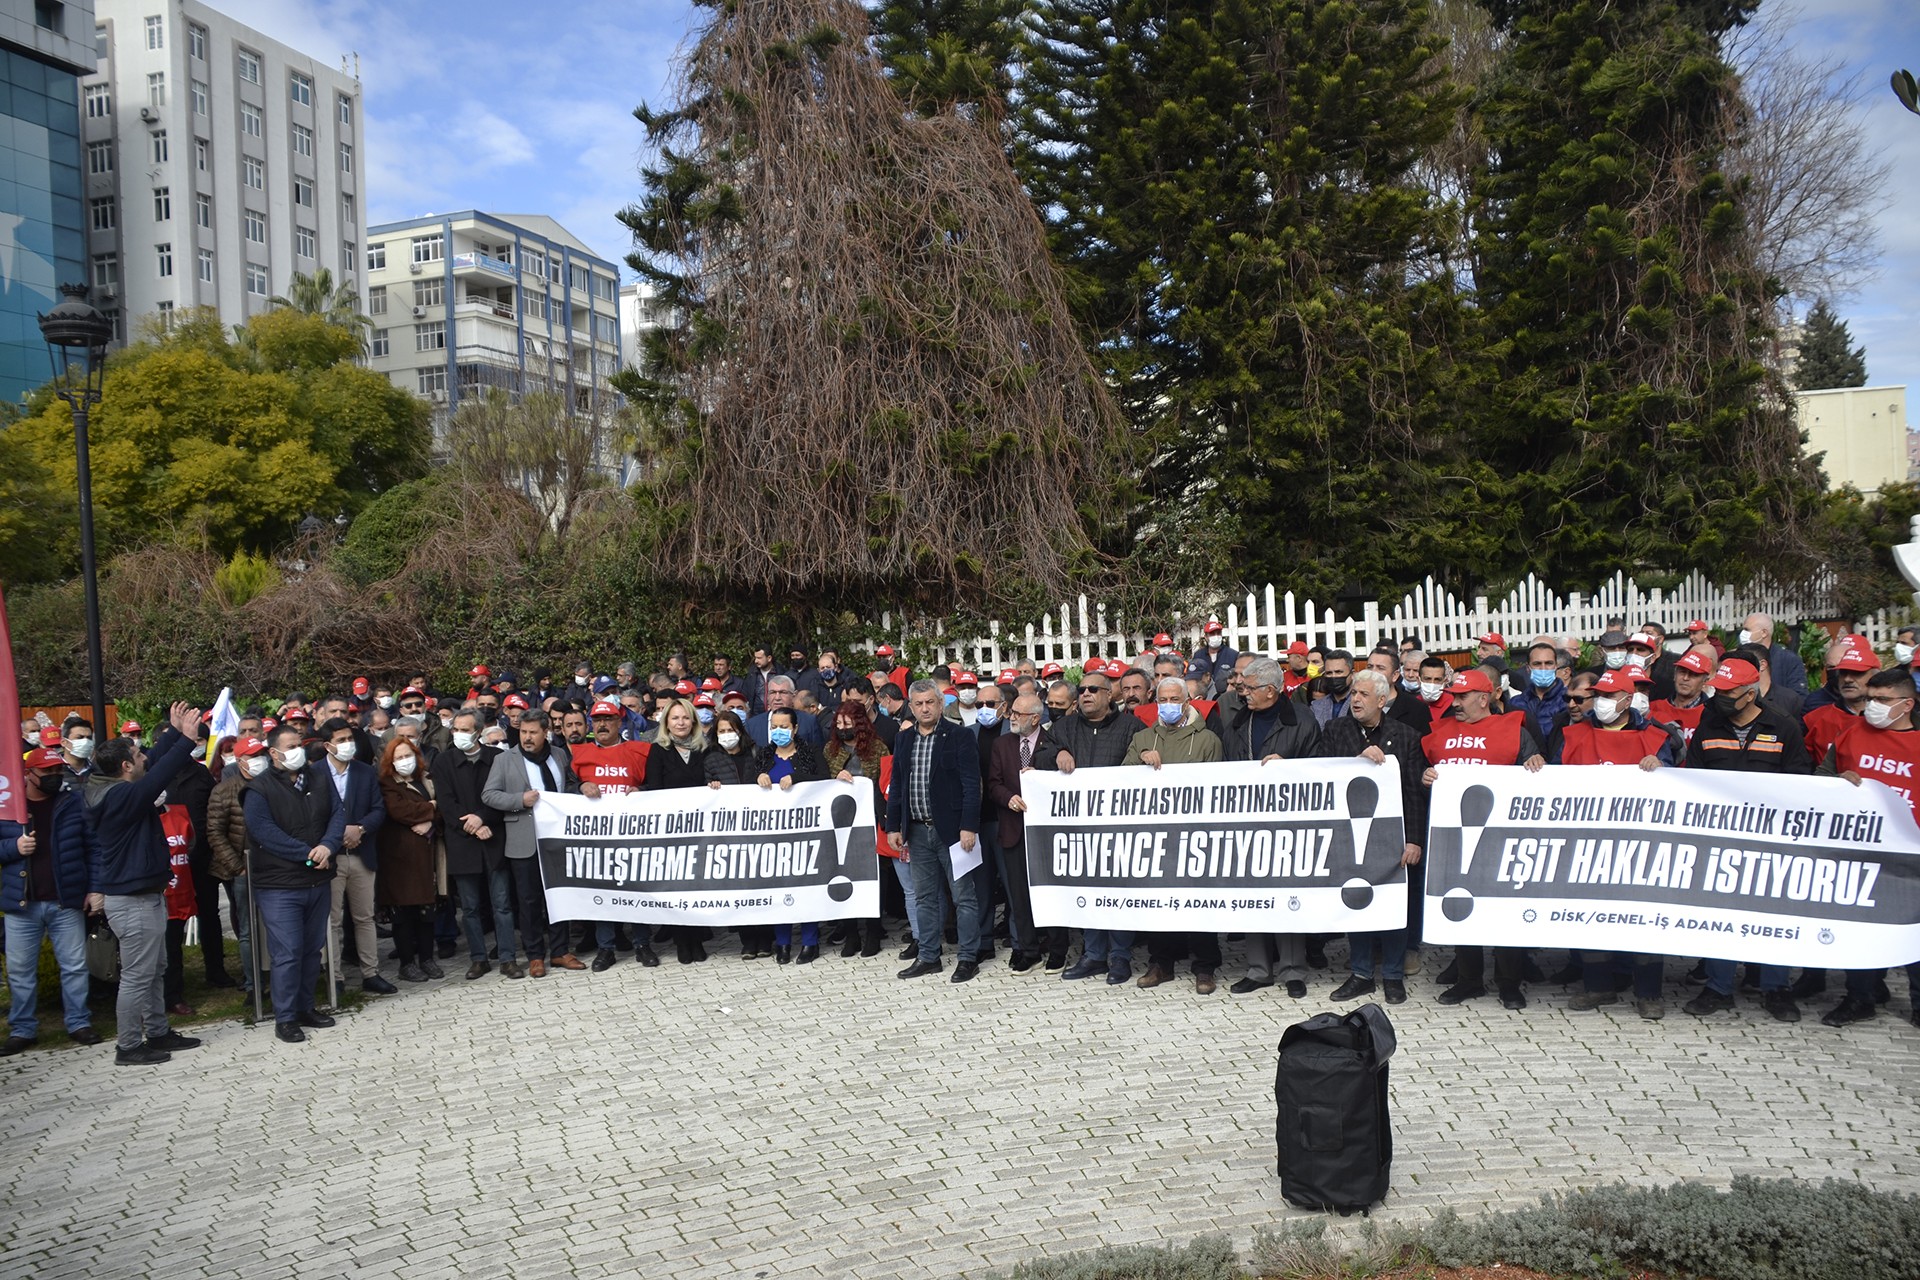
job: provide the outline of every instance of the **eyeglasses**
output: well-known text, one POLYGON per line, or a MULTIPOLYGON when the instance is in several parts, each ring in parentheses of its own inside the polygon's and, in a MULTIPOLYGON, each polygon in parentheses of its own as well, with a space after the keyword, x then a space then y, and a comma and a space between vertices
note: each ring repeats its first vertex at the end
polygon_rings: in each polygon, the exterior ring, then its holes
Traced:
POLYGON ((1597 695, 1590 694, 1584 695, 1569 694, 1567 700, 1571 704, 1582 704, 1593 701, 1597 695))

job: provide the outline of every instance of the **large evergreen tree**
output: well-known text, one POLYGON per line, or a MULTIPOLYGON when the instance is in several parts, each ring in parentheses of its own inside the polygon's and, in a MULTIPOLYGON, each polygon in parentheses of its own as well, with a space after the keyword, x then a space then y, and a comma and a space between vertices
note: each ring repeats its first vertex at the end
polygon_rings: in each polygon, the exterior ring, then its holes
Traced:
POLYGON ((954 108, 968 114, 996 116, 1002 111, 1012 83, 1011 67, 1018 44, 1018 20, 1027 0, 872 0, 870 7, 874 48, 902 97, 924 115, 954 108))
POLYGON ((1809 390, 1865 386, 1867 378, 1864 346, 1852 348, 1849 327, 1833 313, 1823 298, 1811 309, 1803 325, 1794 374, 1796 389, 1809 390))
POLYGON ((1458 104, 1421 0, 1044 0, 1037 7, 1017 118, 1019 164, 1072 278, 1078 318, 1154 455, 1147 475, 1169 526, 1225 532, 1233 571, 1320 594, 1405 584, 1436 568, 1471 573, 1484 552, 1462 511, 1483 465, 1451 456, 1446 444, 1465 392, 1453 356, 1465 322, 1440 257, 1450 223, 1413 171, 1420 156, 1452 128, 1458 104))
POLYGON ((1482 111, 1493 158, 1480 183, 1479 288, 1502 378, 1476 432, 1477 448, 1512 478, 1487 492, 1487 518, 1504 541, 1504 568, 1514 573, 1534 568, 1567 585, 1604 578, 1618 569, 1682 572, 1695 568, 1735 581, 1761 566, 1777 571, 1807 567, 1805 522, 1819 488, 1780 396, 1769 392, 1760 358, 1770 301, 1742 220, 1742 190, 1723 176, 1736 84, 1721 50, 1722 37, 1752 14, 1757 0, 1486 0, 1504 41, 1502 63, 1485 92, 1482 111))

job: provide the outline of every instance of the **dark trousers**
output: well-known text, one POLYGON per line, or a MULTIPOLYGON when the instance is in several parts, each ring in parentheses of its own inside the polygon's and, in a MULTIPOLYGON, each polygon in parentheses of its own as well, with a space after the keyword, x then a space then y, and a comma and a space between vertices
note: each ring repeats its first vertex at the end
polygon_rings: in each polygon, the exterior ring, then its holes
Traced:
POLYGON ((429 917, 429 908, 423 905, 391 907, 392 935, 398 961, 402 964, 420 964, 433 956, 435 947, 434 929, 429 917))
POLYGON ((1038 955, 1041 945, 1033 920, 1029 877, 1023 836, 1011 846, 996 846, 995 853, 1001 874, 1000 879, 1007 901, 1011 949, 1018 955, 1038 955))
POLYGON ((330 920, 331 885, 323 883, 299 889, 255 889, 254 896, 261 918, 271 962, 271 991, 276 1023, 292 1022, 302 1012, 312 1012, 315 1006, 315 991, 330 920))
POLYGON ((743 952, 768 952, 774 944, 775 926, 765 925, 739 926, 738 932, 741 940, 743 952))
POLYGON ((1211 933, 1145 933, 1150 963, 1172 972, 1180 960, 1191 956, 1195 975, 1215 973, 1222 961, 1219 935, 1211 933))
POLYGON ((1619 952, 1585 951, 1578 953, 1583 963, 1583 987, 1588 992, 1609 992, 1615 990, 1617 976, 1624 972, 1632 972, 1633 992, 1636 999, 1657 999, 1661 997, 1664 962, 1664 956, 1619 952))
POLYGON ((169 1007, 185 1003, 184 994, 183 949, 187 920, 168 918, 166 932, 167 967, 163 981, 164 999, 169 1007))
POLYGON ((564 930, 550 930, 545 903, 544 888, 539 859, 535 857, 506 859, 511 874, 516 901, 515 920, 529 960, 545 957, 551 959, 566 953, 564 930))
POLYGON ((225 949, 220 913, 221 883, 210 873, 212 855, 209 849, 202 857, 190 857, 190 867, 195 891, 199 926, 199 944, 202 948, 205 971, 209 978, 225 973, 225 949))
MULTIPOLYGON (((1500 990, 1517 989, 1523 981, 1526 963, 1530 953, 1529 948, 1495 947, 1494 952, 1495 983, 1500 990)), ((1457 982, 1462 985, 1484 985, 1485 961, 1485 947, 1456 947, 1457 982)))

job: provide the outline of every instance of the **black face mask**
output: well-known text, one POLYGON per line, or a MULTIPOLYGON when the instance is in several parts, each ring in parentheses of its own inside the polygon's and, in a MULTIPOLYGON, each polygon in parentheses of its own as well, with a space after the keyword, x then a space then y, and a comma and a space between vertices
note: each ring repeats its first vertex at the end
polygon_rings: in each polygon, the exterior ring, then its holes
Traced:
POLYGON ((1337 700, 1347 696, 1350 686, 1350 678, 1324 678, 1323 683, 1323 689, 1329 697, 1337 700))
POLYGON ((1739 695, 1725 692, 1718 692, 1713 695, 1713 704, 1716 710, 1723 715, 1730 717, 1737 714, 1741 709, 1741 703, 1739 695))

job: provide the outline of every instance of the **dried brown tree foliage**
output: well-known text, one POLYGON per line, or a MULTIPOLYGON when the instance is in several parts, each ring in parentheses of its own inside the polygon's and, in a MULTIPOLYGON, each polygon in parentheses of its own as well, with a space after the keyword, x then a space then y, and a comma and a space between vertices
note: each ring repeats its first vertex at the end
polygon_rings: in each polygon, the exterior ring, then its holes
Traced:
POLYGON ((783 596, 997 601, 1037 589, 1055 593, 1095 575, 1112 477, 1125 471, 1126 426, 1078 340, 1041 224, 990 128, 955 115, 912 117, 867 50, 867 17, 854 0, 744 0, 719 4, 684 65, 673 114, 641 113, 666 158, 643 205, 627 213, 649 266, 682 282, 693 323, 660 351, 653 377, 677 410, 655 421, 653 493, 665 511, 662 573, 674 580, 783 596))

